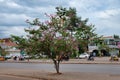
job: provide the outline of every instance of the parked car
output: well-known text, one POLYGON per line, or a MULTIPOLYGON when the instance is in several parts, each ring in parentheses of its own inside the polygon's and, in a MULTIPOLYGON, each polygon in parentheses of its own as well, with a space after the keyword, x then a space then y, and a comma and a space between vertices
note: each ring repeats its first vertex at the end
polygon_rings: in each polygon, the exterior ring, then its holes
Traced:
POLYGON ((85 53, 83 53, 79 55, 80 60, 81 59, 84 59, 89 57, 89 54, 85 53))
POLYGON ((28 55, 24 55, 22 56, 26 59, 30 58, 30 56, 28 55))
POLYGON ((5 59, 11 59, 13 57, 11 55, 7 55, 6 54, 5 59))

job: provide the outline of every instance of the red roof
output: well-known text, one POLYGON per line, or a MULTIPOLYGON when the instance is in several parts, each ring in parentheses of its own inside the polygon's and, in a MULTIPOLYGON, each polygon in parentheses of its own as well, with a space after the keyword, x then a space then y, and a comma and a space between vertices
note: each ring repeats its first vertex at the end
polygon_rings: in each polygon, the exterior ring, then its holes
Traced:
POLYGON ((102 38, 113 38, 113 36, 105 36, 102 38))
POLYGON ((10 46, 16 46, 18 45, 12 42, 6 42, 5 45, 10 46))
POLYGON ((17 46, 17 44, 11 41, 10 38, 3 38, 5 39, 0 39, 1 40, 3 40, 3 43, 7 46, 17 46))

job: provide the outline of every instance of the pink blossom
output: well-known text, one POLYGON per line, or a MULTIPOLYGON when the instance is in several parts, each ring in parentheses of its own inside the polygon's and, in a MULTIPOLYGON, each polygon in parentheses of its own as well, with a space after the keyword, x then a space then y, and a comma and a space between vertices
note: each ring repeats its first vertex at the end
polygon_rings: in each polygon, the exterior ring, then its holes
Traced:
POLYGON ((51 19, 52 18, 56 17, 56 15, 52 14, 50 14, 51 19))
POLYGON ((47 19, 47 21, 45 21, 45 24, 49 24, 50 23, 47 19))
POLYGON ((57 39, 61 40, 62 39, 61 35, 60 37, 57 37, 57 39))

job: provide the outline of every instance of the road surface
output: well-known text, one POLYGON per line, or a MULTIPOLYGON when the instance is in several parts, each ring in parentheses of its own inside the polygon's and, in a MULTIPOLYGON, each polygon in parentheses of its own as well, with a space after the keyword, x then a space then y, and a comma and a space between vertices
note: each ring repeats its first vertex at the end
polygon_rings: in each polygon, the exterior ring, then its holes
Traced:
MULTIPOLYGON (((90 72, 103 73, 118 74, 120 74, 120 65, 114 64, 115 65, 111 64, 60 64, 60 71, 63 72, 90 72)), ((34 63, 0 63, 0 69, 4 68, 9 69, 25 69, 38 70, 53 71, 55 71, 54 64, 48 64, 34 63)))

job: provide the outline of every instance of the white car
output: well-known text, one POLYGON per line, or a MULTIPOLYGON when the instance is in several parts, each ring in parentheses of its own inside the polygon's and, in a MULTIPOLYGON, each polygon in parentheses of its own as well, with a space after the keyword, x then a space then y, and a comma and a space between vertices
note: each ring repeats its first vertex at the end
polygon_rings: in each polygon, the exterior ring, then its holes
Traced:
POLYGON ((11 59, 13 57, 9 55, 6 55, 5 58, 7 59, 11 59))
POLYGON ((26 54, 25 54, 22 56, 26 59, 30 58, 30 56, 26 54))
POLYGON ((83 53, 79 55, 80 60, 81 59, 84 59, 89 57, 89 54, 85 53, 83 53))

